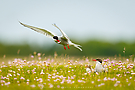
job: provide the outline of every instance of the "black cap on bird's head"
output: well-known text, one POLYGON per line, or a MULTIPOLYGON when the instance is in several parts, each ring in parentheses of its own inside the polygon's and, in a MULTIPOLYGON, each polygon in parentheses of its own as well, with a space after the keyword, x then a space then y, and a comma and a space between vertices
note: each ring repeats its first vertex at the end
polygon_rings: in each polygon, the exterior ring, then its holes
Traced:
POLYGON ((58 40, 58 38, 59 37, 55 36, 52 38, 58 40))
POLYGON ((100 61, 98 62, 102 63, 102 60, 100 59, 93 59, 93 61, 100 61))
POLYGON ((57 39, 55 40, 59 43, 61 42, 58 40, 58 36, 53 36, 53 39, 57 39))

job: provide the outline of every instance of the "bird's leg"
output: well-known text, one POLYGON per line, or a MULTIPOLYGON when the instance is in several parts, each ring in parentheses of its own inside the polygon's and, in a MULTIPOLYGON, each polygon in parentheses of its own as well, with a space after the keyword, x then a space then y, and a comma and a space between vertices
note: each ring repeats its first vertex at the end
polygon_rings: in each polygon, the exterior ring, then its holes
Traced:
POLYGON ((67 44, 68 48, 69 49, 70 49, 69 44, 67 44))
POLYGON ((65 44, 64 46, 65 51, 66 49, 65 44))

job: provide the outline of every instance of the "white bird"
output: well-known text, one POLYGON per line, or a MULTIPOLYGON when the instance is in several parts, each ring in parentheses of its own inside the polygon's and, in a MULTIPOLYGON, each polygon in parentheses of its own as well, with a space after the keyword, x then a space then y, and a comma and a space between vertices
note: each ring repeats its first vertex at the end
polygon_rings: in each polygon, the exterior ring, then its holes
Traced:
POLYGON ((43 29, 32 26, 24 24, 20 22, 18 22, 24 26, 29 28, 35 31, 45 35, 48 37, 52 38, 56 43, 61 44, 63 45, 65 50, 66 50, 66 47, 65 46, 69 47, 67 48, 70 49, 69 45, 70 46, 73 46, 77 48, 81 51, 82 51, 81 47, 80 49, 81 45, 79 45, 72 43, 68 37, 60 28, 55 25, 57 24, 51 24, 54 26, 58 29, 59 29, 62 34, 63 35, 59 36, 56 35, 52 32, 48 30, 43 29))
POLYGON ((105 73, 105 69, 102 65, 102 60, 100 59, 93 59, 93 61, 96 61, 95 72, 100 72, 104 71, 105 73))

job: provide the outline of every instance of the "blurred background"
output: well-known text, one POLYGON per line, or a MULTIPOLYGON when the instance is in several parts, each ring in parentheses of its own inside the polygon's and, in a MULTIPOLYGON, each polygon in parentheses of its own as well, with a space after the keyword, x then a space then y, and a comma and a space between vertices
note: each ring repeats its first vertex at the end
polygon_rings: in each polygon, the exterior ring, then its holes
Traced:
POLYGON ((17 52, 19 52, 19 55, 25 56, 29 54, 35 52, 33 51, 44 53, 47 55, 53 55, 55 51, 59 54, 58 55, 64 54, 80 56, 118 56, 116 55, 127 56, 134 55, 135 53, 135 0, 1 0, 0 7, 0 57, 3 57, 3 55, 12 56, 17 55, 17 52), (43 35, 33 31, 31 29, 21 26, 18 21, 30 25, 42 28, 49 30, 59 35, 61 35, 60 31, 51 24, 56 23, 70 38, 72 42, 82 45, 83 52, 81 52, 72 46, 70 50, 64 50, 62 45, 57 44, 51 39, 43 35))

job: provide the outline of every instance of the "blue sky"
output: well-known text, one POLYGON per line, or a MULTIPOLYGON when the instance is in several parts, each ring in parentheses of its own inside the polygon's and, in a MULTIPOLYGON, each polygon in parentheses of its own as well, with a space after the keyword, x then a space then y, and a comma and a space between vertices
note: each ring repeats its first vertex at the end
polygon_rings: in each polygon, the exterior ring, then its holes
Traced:
POLYGON ((135 40, 135 0, 2 0, 0 4, 0 13, 1 11, 0 18, 0 42, 3 42, 9 44, 14 44, 18 43, 18 44, 26 42, 29 44, 34 43, 41 45, 45 43, 50 44, 50 43, 54 43, 51 39, 43 35, 37 33, 25 27, 22 26, 17 22, 20 21, 26 24, 39 27, 50 30, 51 31, 59 35, 61 35, 61 34, 58 29, 57 29, 51 24, 55 23, 72 39, 77 41, 78 43, 81 39, 81 41, 85 41, 95 39, 109 41, 117 41, 121 40, 129 42, 134 42, 135 40))

